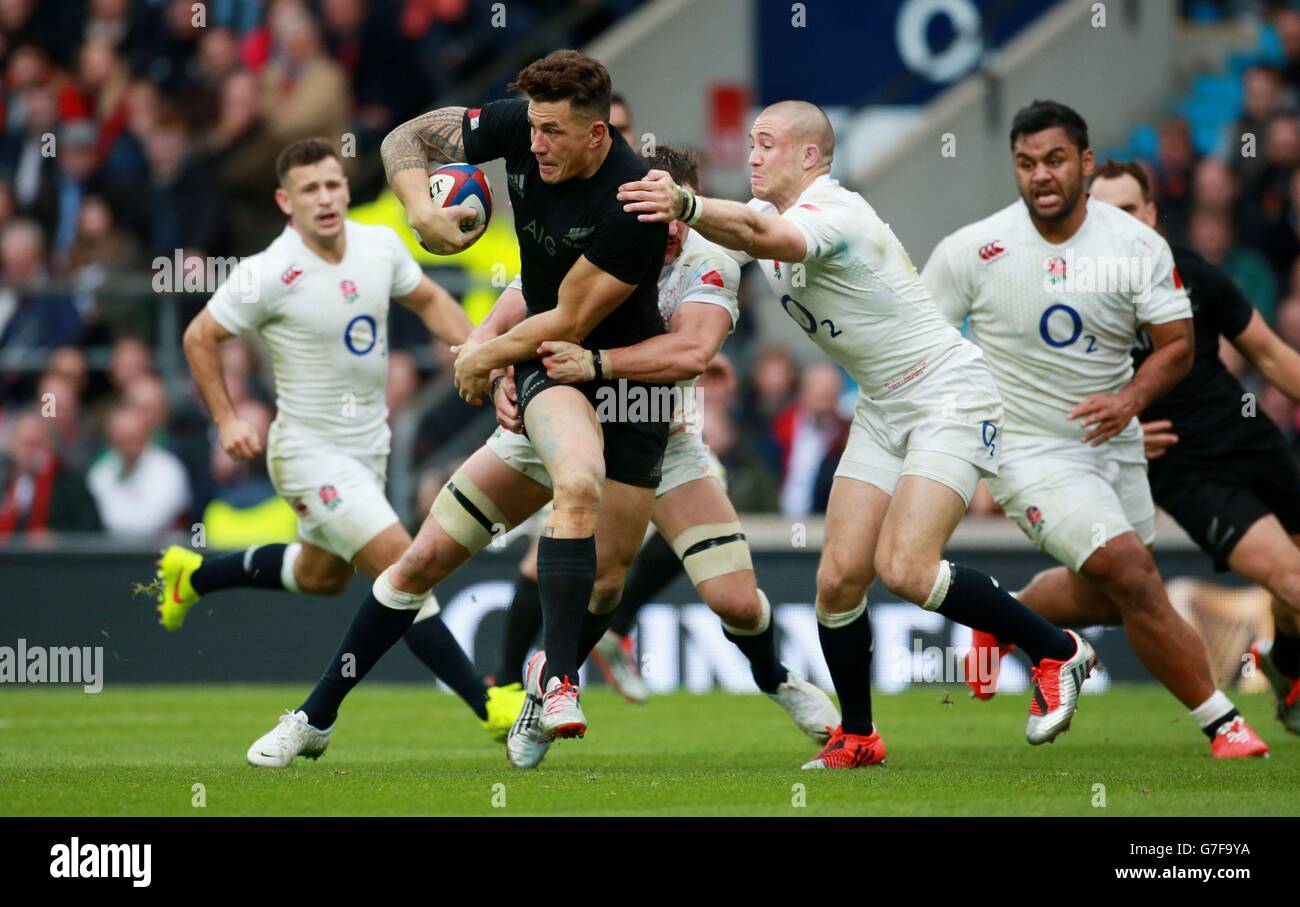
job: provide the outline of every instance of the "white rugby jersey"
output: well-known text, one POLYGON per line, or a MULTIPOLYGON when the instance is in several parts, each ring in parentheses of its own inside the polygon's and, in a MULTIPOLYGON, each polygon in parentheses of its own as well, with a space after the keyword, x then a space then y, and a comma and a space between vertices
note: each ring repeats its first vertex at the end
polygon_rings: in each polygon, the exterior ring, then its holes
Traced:
MULTIPOLYGON (((1047 242, 1036 229, 1022 200, 949 235, 937 246, 925 268, 924 279, 940 309, 954 325, 969 317, 970 331, 988 359, 1003 398, 1007 447, 1023 436, 1081 439, 1086 432, 1066 414, 1088 395, 1116 393, 1133 378, 1131 350, 1141 325, 1165 323, 1191 317, 1190 303, 1177 274, 1168 244, 1152 229, 1119 208, 1088 199, 1084 223, 1075 235, 1060 245, 1047 242)), ((1115 441, 1140 443, 1141 431, 1136 416, 1115 441)))
MULTIPOLYGON (((785 310, 819 347, 848 371, 867 398, 882 398, 916 381, 966 342, 935 306, 902 244, 863 198, 824 175, 815 180, 782 216, 801 230, 807 243, 807 256, 802 264, 758 260, 762 270, 785 310)), ((776 207, 754 198, 748 204, 759 211, 776 213, 776 207)), ((741 264, 753 259, 743 252, 727 253, 741 264)))
POLYGON ((345 219, 346 247, 342 262, 331 265, 312 252, 291 225, 263 252, 245 259, 209 300, 207 309, 222 326, 236 335, 256 329, 271 352, 276 386, 277 426, 291 437, 359 455, 388 454, 390 438, 386 407, 387 355, 387 320, 390 297, 409 295, 419 284, 423 273, 394 231, 385 226, 361 224, 345 219))
MULTIPOLYGON (((724 309, 731 318, 731 330, 735 328, 739 318, 738 293, 740 278, 740 267, 724 248, 706 239, 695 230, 690 230, 675 261, 663 268, 658 281, 660 313, 667 325, 685 302, 715 305, 724 309)), ((698 377, 677 381, 681 400, 687 409, 675 412, 670 434, 690 425, 699 430, 700 412, 692 396, 698 377)))

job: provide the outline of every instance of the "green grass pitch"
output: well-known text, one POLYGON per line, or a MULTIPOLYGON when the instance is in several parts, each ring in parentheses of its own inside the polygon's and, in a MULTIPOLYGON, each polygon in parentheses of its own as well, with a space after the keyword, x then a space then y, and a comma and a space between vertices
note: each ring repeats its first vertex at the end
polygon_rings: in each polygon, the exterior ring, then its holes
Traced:
POLYGON ((974 702, 959 687, 939 687, 876 698, 875 718, 891 753, 884 767, 833 773, 800 772, 799 767, 816 749, 762 696, 680 694, 653 698, 645 707, 627 704, 602 689, 583 697, 592 728, 585 740, 559 741, 536 772, 516 772, 458 699, 419 686, 361 687, 347 702, 328 753, 316 763, 300 759, 288 771, 256 770, 244 764, 245 748, 305 693, 307 687, 117 687, 92 696, 68 691, 13 689, 0 690, 0 815, 549 815, 1300 815, 1300 737, 1285 735, 1265 696, 1239 695, 1238 705, 1273 748, 1272 759, 1224 764, 1210 758, 1206 740, 1167 692, 1153 686, 1122 687, 1085 699, 1073 729, 1052 745, 1032 749, 1023 739, 1026 696, 1001 696, 989 703, 974 702))

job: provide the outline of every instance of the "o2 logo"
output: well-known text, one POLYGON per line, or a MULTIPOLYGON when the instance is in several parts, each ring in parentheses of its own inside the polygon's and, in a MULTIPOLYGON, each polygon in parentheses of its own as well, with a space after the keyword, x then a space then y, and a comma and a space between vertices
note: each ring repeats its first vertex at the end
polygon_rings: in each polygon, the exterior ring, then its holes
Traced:
MULTIPOLYGON (((1058 303, 1050 306, 1043 312, 1039 327, 1040 336, 1047 345, 1055 349, 1061 349, 1072 345, 1079 340, 1081 335, 1087 340, 1088 345, 1084 352, 1091 353, 1096 349, 1096 337, 1092 334, 1083 335, 1083 321, 1079 313, 1069 305, 1058 303), (1052 316, 1058 312, 1067 315, 1070 321, 1070 329, 1065 339, 1057 339, 1052 330, 1052 316)), ((1059 330, 1060 318, 1057 322, 1059 330)))
POLYGON ((989 452, 989 458, 995 457, 997 448, 995 443, 998 432, 998 426, 993 422, 985 419, 981 424, 982 442, 989 452))
POLYGON ((783 307, 789 316, 810 336, 815 336, 820 326, 826 326, 832 339, 841 335, 843 331, 836 328, 831 319, 823 319, 819 322, 809 310, 792 297, 787 294, 782 296, 781 301, 783 307))
POLYGON ((344 334, 344 344, 353 355, 362 356, 370 352, 376 345, 378 338, 377 323, 371 315, 358 315, 347 324, 344 334))

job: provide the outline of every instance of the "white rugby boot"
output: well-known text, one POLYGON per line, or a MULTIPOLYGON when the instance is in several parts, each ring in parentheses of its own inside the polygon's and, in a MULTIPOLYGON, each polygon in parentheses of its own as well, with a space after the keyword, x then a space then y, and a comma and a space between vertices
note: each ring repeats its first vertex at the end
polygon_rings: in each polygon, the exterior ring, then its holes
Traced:
POLYGON ((275 728, 254 742, 247 752, 247 761, 255 767, 287 768, 299 755, 315 761, 322 755, 329 744, 333 726, 322 731, 309 725, 305 712, 294 711, 283 714, 275 728))
POLYGON ((1077 708, 1081 687, 1097 661, 1096 654, 1088 642, 1070 630, 1064 630, 1076 644, 1075 653, 1065 660, 1042 658, 1032 673, 1032 699, 1026 729, 1026 737, 1031 746, 1051 742, 1060 734, 1067 730, 1077 708))
POLYGON ((507 736, 506 747, 508 761, 514 768, 525 769, 535 768, 543 760, 550 745, 550 741, 541 730, 542 697, 540 683, 546 667, 545 653, 539 651, 532 656, 525 669, 524 684, 526 695, 524 703, 507 736))
POLYGON ((841 717, 838 710, 825 692, 787 669, 788 679, 779 685, 776 692, 765 694, 786 711, 797 726, 813 741, 820 744, 826 744, 834 731, 841 723, 841 717))

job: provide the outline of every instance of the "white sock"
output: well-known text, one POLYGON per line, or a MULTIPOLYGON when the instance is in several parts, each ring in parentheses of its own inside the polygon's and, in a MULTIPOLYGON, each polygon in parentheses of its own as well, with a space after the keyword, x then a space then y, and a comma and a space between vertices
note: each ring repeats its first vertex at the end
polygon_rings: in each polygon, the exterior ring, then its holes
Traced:
POLYGON ((285 590, 297 594, 301 593, 297 583, 295 573, 296 562, 302 550, 301 543, 290 543, 284 550, 281 569, 281 582, 285 590))
POLYGON ((1202 729, 1207 729, 1220 721, 1224 716, 1235 708, 1233 704, 1223 692, 1218 690, 1203 703, 1190 711, 1191 716, 1196 720, 1202 729))

